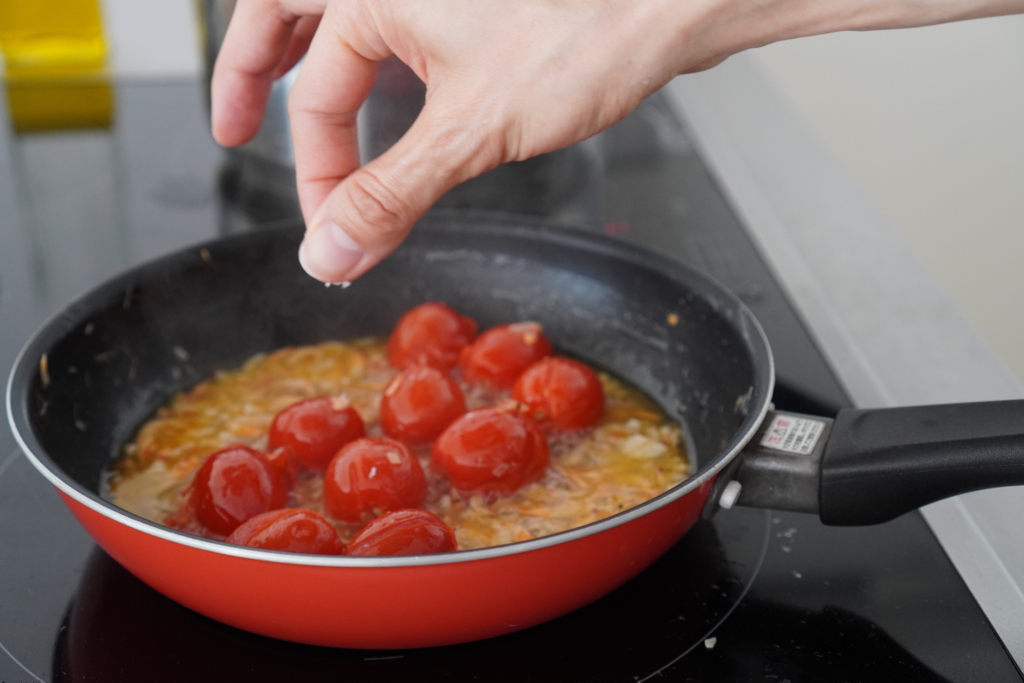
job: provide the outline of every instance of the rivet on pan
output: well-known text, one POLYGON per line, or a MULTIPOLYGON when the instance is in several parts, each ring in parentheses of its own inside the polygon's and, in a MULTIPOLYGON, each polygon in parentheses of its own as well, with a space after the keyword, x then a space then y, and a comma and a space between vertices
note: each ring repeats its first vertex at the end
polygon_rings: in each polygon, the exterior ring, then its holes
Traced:
POLYGON ((719 500, 719 505, 724 509, 731 509, 735 504, 739 496, 742 489, 742 485, 738 480, 733 480, 728 483, 723 490, 719 500))

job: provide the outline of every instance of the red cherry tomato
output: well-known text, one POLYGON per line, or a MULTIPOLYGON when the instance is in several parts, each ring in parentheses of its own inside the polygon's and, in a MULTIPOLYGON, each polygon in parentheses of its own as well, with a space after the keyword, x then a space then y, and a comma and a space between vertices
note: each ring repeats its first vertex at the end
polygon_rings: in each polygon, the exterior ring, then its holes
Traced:
POLYGON ((411 309, 401 317, 388 342, 388 360, 394 367, 403 368, 413 364, 424 364, 442 370, 449 370, 457 364, 461 350, 472 341, 477 331, 477 323, 470 318, 462 316, 441 303, 429 302, 411 309))
POLYGON ((295 483, 298 477, 298 469, 297 460, 289 449, 282 447, 265 454, 269 461, 278 472, 286 489, 290 489, 295 483))
POLYGON ((248 519, 265 512, 283 507, 287 499, 287 491, 279 472, 261 452, 240 444, 228 447, 209 456, 197 472, 190 487, 190 499, 199 523, 214 533, 228 535, 248 519))
POLYGON ((425 476, 419 461, 406 446, 396 441, 380 438, 363 438, 348 444, 332 459, 325 472, 324 485, 324 503, 329 514, 337 520, 356 522, 375 513, 420 506, 426 497, 427 487, 425 476))
POLYGON ((487 495, 509 495, 525 484, 539 479, 546 469, 548 458, 547 442, 536 423, 518 412, 502 408, 484 408, 468 412, 449 426, 435 442, 432 453, 432 461, 445 472, 455 488, 464 493, 478 492, 487 495))
POLYGON ((386 556, 427 554, 456 551, 457 545, 454 530, 446 525, 439 517, 425 510, 407 509, 388 513, 369 523, 351 542, 346 554, 357 556, 386 556))
POLYGON ((287 508, 263 513, 248 520, 232 532, 226 542, 255 548, 313 554, 336 555, 344 553, 344 546, 336 531, 322 515, 309 510, 297 508, 287 508))
POLYGON ((471 345, 465 348, 459 361, 463 376, 469 382, 486 384, 495 389, 509 389, 525 369, 542 358, 553 354, 552 344, 544 335, 540 324, 532 322, 523 322, 497 326, 486 331, 471 345))
POLYGON ((426 366, 410 366, 401 371, 386 387, 381 400, 380 411, 381 426, 388 436, 410 444, 426 443, 434 439, 453 421, 465 412, 465 401, 459 385, 442 371, 426 366))
POLYGON ((529 367, 518 379, 513 388, 513 398, 527 406, 531 416, 542 421, 549 421, 556 428, 564 430, 582 429, 596 424, 602 417, 604 410, 604 398, 603 389, 597 374, 584 364, 566 358, 548 357, 529 367))
POLYGON ((272 452, 282 447, 288 449, 303 467, 321 470, 344 445, 365 435, 364 423, 359 415, 344 398, 318 397, 298 402, 284 409, 275 416, 269 431, 268 450, 272 452))

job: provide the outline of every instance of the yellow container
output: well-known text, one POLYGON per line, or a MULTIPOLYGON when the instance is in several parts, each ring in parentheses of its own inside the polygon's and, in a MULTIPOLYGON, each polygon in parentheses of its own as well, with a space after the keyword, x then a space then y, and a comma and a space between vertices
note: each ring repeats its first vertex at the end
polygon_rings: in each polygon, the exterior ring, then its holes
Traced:
POLYGON ((18 132, 61 129, 108 127, 112 120, 113 100, 110 80, 106 70, 107 47, 98 0, 0 0, 0 47, 4 55, 6 87, 12 122, 18 132))

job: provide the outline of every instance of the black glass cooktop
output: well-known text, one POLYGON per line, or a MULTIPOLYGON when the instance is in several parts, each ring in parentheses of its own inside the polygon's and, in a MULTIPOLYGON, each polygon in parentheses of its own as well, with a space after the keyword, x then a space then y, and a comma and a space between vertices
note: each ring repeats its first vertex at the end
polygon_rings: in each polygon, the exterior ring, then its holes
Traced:
MULTIPOLYGON (((295 645, 238 631, 186 610, 141 583, 94 545, 67 512, 53 489, 12 446, 5 427, 0 465, 0 683, 39 681, 476 681, 633 683, 646 680, 815 682, 1022 681, 996 635, 918 513, 871 528, 828 528, 809 515, 733 508, 699 524, 657 563, 620 589, 575 613, 526 631, 478 643, 411 651, 350 651, 295 645)), ((831 413, 849 403, 841 387, 720 194, 668 104, 656 94, 625 121, 592 140, 559 153, 499 169, 450 193, 441 203, 450 210, 518 211, 617 236, 695 265, 737 292, 762 321, 777 357, 779 382, 774 401, 782 409, 831 413)), ((10 287, 10 271, 0 273, 0 310, 21 341, 55 302, 38 294, 49 278, 61 277, 35 250, 62 248, 25 235, 47 229, 33 213, 47 197, 14 194, 21 210, 0 213, 3 247, 26 244, 32 276, 24 287, 10 287)), ((230 157, 219 174, 207 234, 248 229, 288 216, 295 208, 287 193, 264 187, 260 163, 241 154, 230 157)), ((189 108, 198 145, 212 146, 203 132, 202 100, 196 83, 121 86, 118 101, 124 107, 149 105, 151 137, 109 132, 122 145, 138 145, 159 163, 173 143, 159 137, 160 117, 182 119, 181 107, 189 108)), ((371 104, 369 151, 387 146, 418 106, 416 91, 377 91, 371 104)), ((9 139, 5 183, 25 188, 17 174, 41 174, 37 140, 9 139)), ((153 226, 125 221, 122 230, 138 239, 153 226)), ((184 184, 170 198, 196 199, 195 185, 184 184)), ((14 358, 12 348, 4 348, 4 363, 14 358)), ((202 235, 193 230, 180 243, 202 235)))

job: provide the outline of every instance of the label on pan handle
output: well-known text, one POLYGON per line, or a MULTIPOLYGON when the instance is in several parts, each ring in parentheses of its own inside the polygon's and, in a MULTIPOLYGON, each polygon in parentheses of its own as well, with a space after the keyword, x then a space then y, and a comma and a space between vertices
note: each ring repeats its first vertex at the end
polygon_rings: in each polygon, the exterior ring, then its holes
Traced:
POLYGON ((760 445, 765 448, 803 455, 807 455, 812 452, 823 432, 826 423, 822 421, 788 414, 776 414, 762 437, 760 445))

